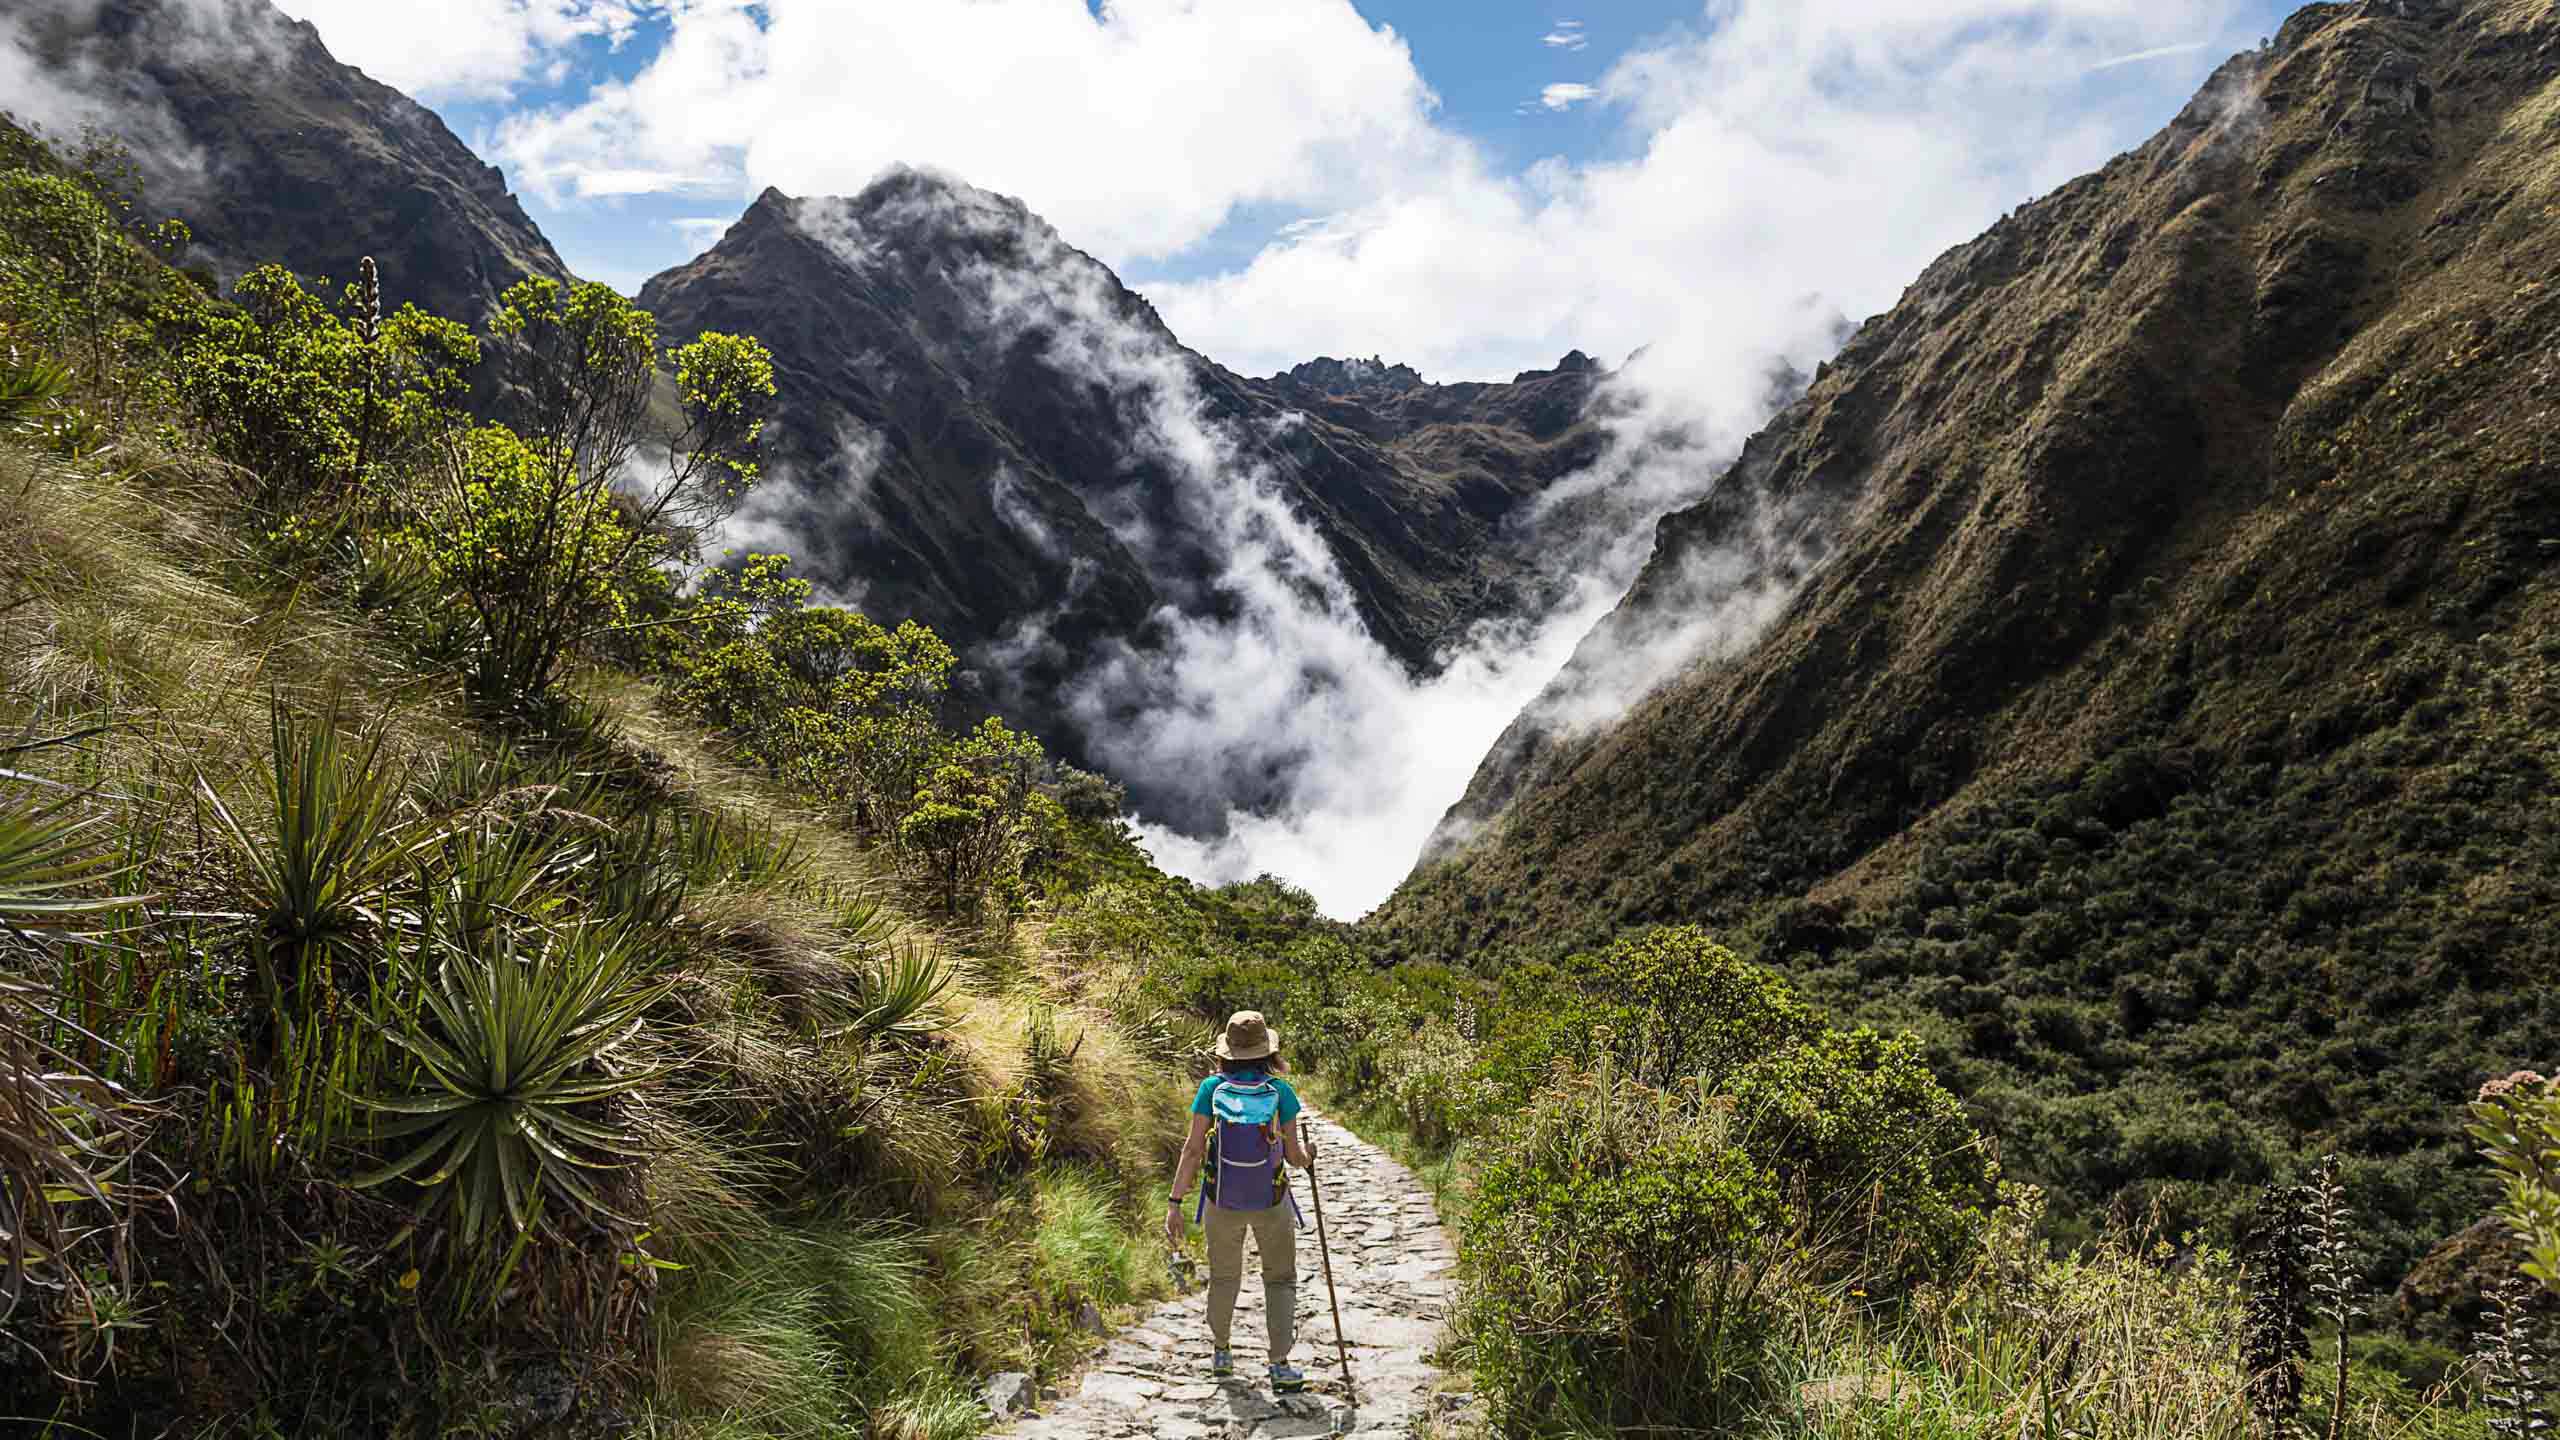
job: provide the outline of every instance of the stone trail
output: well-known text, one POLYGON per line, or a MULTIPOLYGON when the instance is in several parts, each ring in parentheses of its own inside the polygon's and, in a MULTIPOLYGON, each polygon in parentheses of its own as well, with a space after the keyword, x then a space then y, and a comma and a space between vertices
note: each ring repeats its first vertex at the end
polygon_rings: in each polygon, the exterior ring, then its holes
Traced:
MULTIPOLYGON (((1003 1433, 1026 1440, 1272 1440, 1342 1434, 1379 1440, 1424 1432, 1431 1421, 1441 1372, 1432 1362, 1455 1285, 1454 1253, 1426 1190, 1404 1166, 1308 1107, 1302 1117, 1325 1182, 1325 1219, 1358 1396, 1356 1408, 1346 1402, 1305 1175, 1290 1172, 1308 1225, 1298 1234, 1297 1362, 1310 1378, 1307 1393, 1275 1397, 1269 1389, 1259 1261, 1251 1242, 1232 1335, 1237 1374, 1219 1381, 1208 1374, 1211 1348, 1205 1317, 1205 1265, 1186 1295, 1169 1300, 1117 1335, 1088 1368, 1077 1391, 1046 1402, 1003 1433)), ((1440 1396, 1443 1409, 1459 1397, 1440 1396)))

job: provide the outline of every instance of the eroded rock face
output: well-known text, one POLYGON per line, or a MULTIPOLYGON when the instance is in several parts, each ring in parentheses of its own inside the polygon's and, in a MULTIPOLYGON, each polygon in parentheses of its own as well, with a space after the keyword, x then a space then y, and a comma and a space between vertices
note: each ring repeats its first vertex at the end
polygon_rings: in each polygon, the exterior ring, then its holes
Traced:
POLYGON ((2528 1253, 2504 1221, 2493 1216, 2477 1222, 2437 1245, 2405 1276, 2393 1295, 2392 1313, 2406 1335, 2461 1346, 2477 1331, 2487 1307, 2486 1294, 2497 1285, 2517 1276, 2528 1253))

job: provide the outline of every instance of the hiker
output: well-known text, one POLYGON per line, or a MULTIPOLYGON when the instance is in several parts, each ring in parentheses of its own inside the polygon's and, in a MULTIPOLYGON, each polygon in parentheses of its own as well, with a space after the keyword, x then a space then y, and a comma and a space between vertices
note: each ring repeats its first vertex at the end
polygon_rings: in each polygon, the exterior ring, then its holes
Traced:
POLYGON ((1283 1160, 1304 1170, 1311 1164, 1297 1123, 1301 1107, 1278 1052, 1279 1036, 1259 1011, 1239 1011, 1231 1017, 1214 1047, 1220 1070, 1202 1081, 1193 1099, 1188 1138, 1177 1168, 1166 1223, 1167 1245, 1178 1253, 1185 1230, 1184 1209, 1196 1176, 1201 1185, 1197 1216, 1205 1225, 1210 1274, 1206 1309, 1213 1345, 1212 1375, 1232 1375, 1231 1322, 1242 1281, 1244 1241, 1250 1230, 1259 1253, 1264 1284, 1270 1381, 1278 1393, 1305 1389, 1305 1375, 1288 1361, 1294 1346, 1296 1271, 1294 1236, 1296 1203, 1280 1167, 1283 1160))

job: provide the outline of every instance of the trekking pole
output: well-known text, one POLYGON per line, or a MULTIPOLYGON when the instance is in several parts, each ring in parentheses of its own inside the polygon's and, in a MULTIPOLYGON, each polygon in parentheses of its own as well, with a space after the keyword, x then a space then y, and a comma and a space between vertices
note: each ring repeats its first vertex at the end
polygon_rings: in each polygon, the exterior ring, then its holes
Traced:
POLYGON ((1315 1145, 1311 1131, 1306 1140, 1310 1188, 1313 1195, 1322 1264, 1336 1336, 1338 1355, 1342 1369, 1348 1403, 1356 1409, 1358 1398, 1348 1355, 1347 1342, 1343 1330, 1325 1226, 1320 1184, 1315 1163, 1315 1145))

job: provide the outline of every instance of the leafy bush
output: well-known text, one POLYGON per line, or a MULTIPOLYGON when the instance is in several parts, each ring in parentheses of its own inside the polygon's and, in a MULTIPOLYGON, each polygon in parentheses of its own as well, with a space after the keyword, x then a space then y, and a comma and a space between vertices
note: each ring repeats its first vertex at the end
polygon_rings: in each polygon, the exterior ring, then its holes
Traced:
POLYGON ((2532 1072, 2520 1072, 2484 1086, 2471 1108, 2470 1132, 2482 1145, 2506 1187, 2500 1213, 2527 1249, 2523 1271, 2555 1292, 2560 1292, 2560 1085, 2532 1072))
POLYGON ((1604 1068, 1548 1090, 1503 1126, 1487 1148, 1463 1231, 1469 1268, 1458 1321, 1474 1348, 1480 1383, 1498 1427, 1508 1435, 1602 1427, 1715 1426, 1743 1415, 1761 1393, 1771 1322, 1767 1291, 1786 1254, 1780 1178, 1747 1147, 1747 1123, 1729 1106, 1652 1089, 1617 1074, 1604 1068))
POLYGON ((1043 803, 1055 805, 1034 789, 1044 760, 1039 743, 990 717, 968 736, 949 748, 916 794, 914 806, 899 823, 899 838, 942 883, 945 908, 958 910, 963 893, 973 893, 990 882, 1018 875, 1027 856, 1022 847, 1027 821, 1043 803))
POLYGON ((180 391, 217 452, 258 476, 271 498, 291 504, 324 489, 343 496, 358 490, 377 466, 403 478, 456 428, 467 374, 479 361, 479 346, 465 327, 407 305, 386 321, 361 311, 353 324, 279 265, 251 270, 235 287, 241 308, 196 310, 171 327, 180 351, 180 391))
POLYGON ((1477 1054, 1474 1046, 1456 1024, 1436 1017, 1408 1036, 1398 1037, 1381 1058, 1377 1089, 1401 1118, 1413 1142, 1430 1150, 1446 1149, 1468 1126, 1477 1054))
POLYGON ((516 445, 488 442, 462 452, 448 469, 449 506, 483 527, 450 571, 481 619, 486 644, 474 681, 481 699, 506 708, 547 698, 569 653, 621 624, 619 607, 595 608, 596 596, 665 555, 689 556, 702 530, 733 508, 758 475, 753 449, 774 391, 770 354, 754 339, 708 332, 664 355, 679 394, 684 423, 672 433, 654 433, 647 424, 649 393, 661 359, 654 318, 605 286, 528 279, 506 290, 493 329, 521 381, 516 445), (666 453, 665 472, 646 483, 629 474, 633 456, 645 443, 666 453))

